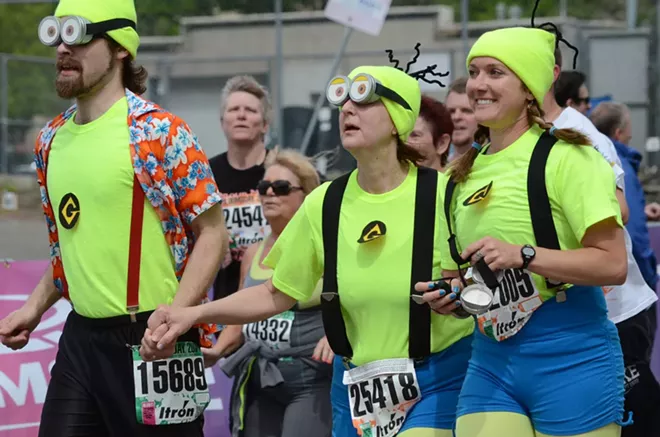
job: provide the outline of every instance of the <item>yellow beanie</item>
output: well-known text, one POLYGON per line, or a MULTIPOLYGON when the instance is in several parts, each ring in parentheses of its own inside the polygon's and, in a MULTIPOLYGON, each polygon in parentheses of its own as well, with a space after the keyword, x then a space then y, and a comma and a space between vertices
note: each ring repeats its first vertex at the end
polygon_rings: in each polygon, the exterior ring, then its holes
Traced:
POLYGON ((393 122, 402 141, 406 141, 413 129, 419 114, 421 102, 421 91, 417 80, 413 78, 406 73, 393 67, 385 66, 364 66, 354 69, 348 76, 352 80, 360 73, 369 74, 379 81, 382 85, 394 91, 407 102, 411 109, 410 111, 399 104, 386 98, 381 99, 393 122))
POLYGON ((534 28, 515 27, 495 30, 484 33, 474 44, 467 57, 467 67, 475 57, 489 57, 497 59, 513 71, 528 88, 540 105, 543 104, 544 97, 551 87, 554 77, 554 67, 555 35, 545 30, 534 28))
MULTIPOLYGON (((55 12, 55 16, 59 18, 66 16, 79 16, 88 20, 93 23, 96 23, 112 19, 127 19, 137 23, 137 17, 134 0, 60 0, 55 12)), ((108 35, 130 53, 133 58, 136 57, 140 41, 139 35, 135 29, 128 27, 107 32, 108 35)))

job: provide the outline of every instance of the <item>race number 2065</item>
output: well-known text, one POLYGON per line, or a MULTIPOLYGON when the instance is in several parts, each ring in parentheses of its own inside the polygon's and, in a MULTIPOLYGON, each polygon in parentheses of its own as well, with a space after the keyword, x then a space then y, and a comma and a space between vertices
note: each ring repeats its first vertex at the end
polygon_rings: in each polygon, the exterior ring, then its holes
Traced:
POLYGON ((349 385, 349 393, 353 407, 353 416, 357 418, 374 413, 374 407, 381 410, 390 407, 395 406, 403 402, 408 402, 416 399, 419 395, 418 389, 415 383, 415 376, 411 373, 399 373, 401 374, 382 376, 349 385))

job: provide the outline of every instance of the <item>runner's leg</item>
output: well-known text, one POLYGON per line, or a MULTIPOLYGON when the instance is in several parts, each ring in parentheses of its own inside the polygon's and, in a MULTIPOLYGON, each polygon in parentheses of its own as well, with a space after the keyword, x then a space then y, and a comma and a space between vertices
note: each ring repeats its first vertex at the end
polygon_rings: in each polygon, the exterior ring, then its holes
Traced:
POLYGON ((249 378, 244 389, 243 431, 239 435, 242 437, 280 437, 282 430, 282 425, 286 402, 278 398, 277 392, 282 390, 282 383, 274 387, 262 388, 259 370, 259 364, 255 362, 250 373, 249 378))
POLYGON ((321 383, 316 384, 308 389, 295 396, 286 408, 284 416, 282 432, 280 437, 299 437, 303 436, 326 437, 330 437, 332 426, 332 418, 330 400, 330 379, 321 383))
MULTIPOLYGON (((192 437, 203 437, 203 415, 193 422, 183 424, 152 426, 139 424, 137 420, 132 351, 127 345, 139 345, 146 329, 146 321, 112 326, 97 327, 96 324, 105 322, 85 319, 90 326, 85 327, 90 333, 90 341, 87 346, 93 371, 93 395, 99 407, 104 420, 104 425, 111 437, 177 437, 181 436, 192 437)), ((180 337, 179 341, 199 342, 198 332, 194 329, 180 337)))
POLYGON ((453 437, 453 431, 445 429, 421 428, 412 428, 398 434, 399 437, 453 437))
MULTIPOLYGON (((611 424, 597 430, 582 434, 570 436, 564 436, 567 437, 619 437, 621 434, 621 427, 616 424, 611 424)), ((538 432, 536 432, 536 437, 555 437, 549 435, 538 432)))
POLYGON ((91 394, 91 378, 89 364, 86 359, 86 353, 88 338, 88 333, 76 328, 75 317, 72 312, 68 317, 61 336, 55 364, 52 370, 45 401, 42 411, 39 433, 39 437, 103 437, 107 435, 99 409, 91 394))
POLYGON ((252 395, 248 394, 247 404, 244 414, 244 430, 241 437, 280 437, 282 430, 282 418, 285 411, 283 405, 265 394, 261 393, 256 394, 252 391, 252 395))
POLYGON ((655 313, 649 309, 617 325, 623 353, 625 368, 625 410, 633 412, 633 424, 622 428, 622 437, 642 437, 651 436, 660 429, 660 387, 650 367, 650 359, 653 342, 653 326, 651 322, 651 317, 655 317, 655 313))
POLYGON ((456 437, 483 437, 504 436, 527 437, 535 437, 535 433, 530 420, 527 416, 518 413, 498 412, 489 412, 487 413, 475 413, 462 416, 457 419, 456 433, 456 437))

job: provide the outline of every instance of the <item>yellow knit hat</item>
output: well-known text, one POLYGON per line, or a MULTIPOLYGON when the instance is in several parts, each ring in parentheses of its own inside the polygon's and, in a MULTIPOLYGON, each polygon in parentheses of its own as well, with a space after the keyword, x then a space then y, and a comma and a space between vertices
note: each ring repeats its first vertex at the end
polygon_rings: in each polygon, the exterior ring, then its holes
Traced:
POLYGON ((411 109, 409 110, 397 103, 385 98, 381 99, 393 122, 402 141, 406 141, 413 129, 419 114, 421 102, 421 91, 417 80, 410 76, 406 73, 393 67, 385 66, 362 66, 355 69, 348 75, 352 81, 358 74, 362 73, 370 75, 377 80, 384 86, 394 91, 407 102, 411 109))
POLYGON ((471 61, 477 57, 489 57, 497 59, 511 69, 528 88, 540 105, 543 104, 544 97, 550 88, 554 78, 554 67, 555 35, 545 30, 534 28, 515 27, 495 30, 484 33, 474 44, 468 55, 466 64, 468 68, 471 61))
MULTIPOLYGON (((55 12, 55 16, 59 18, 66 16, 79 16, 88 20, 93 23, 114 19, 127 19, 137 23, 137 17, 134 0, 60 0, 55 12)), ((137 31, 132 28, 128 27, 120 29, 109 31, 108 35, 130 53, 133 58, 136 57, 140 41, 137 31)))

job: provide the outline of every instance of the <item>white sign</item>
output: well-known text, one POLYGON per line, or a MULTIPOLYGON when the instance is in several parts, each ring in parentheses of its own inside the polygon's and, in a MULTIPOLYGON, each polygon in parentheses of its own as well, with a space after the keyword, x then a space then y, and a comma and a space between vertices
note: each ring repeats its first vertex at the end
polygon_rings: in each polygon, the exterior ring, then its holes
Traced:
POLYGON ((390 7, 391 0, 329 0, 324 11, 325 16, 330 20, 373 36, 378 36, 381 31, 390 7))

